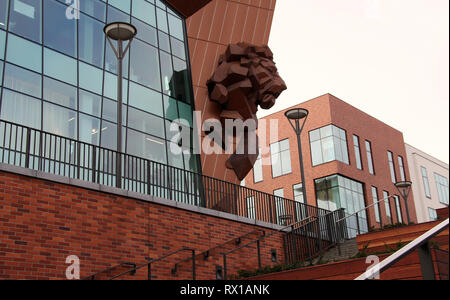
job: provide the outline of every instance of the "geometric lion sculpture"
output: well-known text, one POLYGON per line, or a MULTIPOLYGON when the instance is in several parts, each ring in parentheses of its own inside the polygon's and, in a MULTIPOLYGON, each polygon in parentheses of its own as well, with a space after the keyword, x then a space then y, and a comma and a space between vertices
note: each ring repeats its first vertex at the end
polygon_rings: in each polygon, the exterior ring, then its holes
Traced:
MULTIPOLYGON (((280 94, 287 88, 285 83, 278 73, 277 68, 273 60, 273 54, 268 46, 256 46, 245 43, 229 44, 225 53, 220 56, 219 60, 219 64, 212 77, 208 80, 207 84, 210 100, 221 105, 222 111, 220 116, 222 124, 229 119, 246 121, 250 120, 254 120, 257 128, 257 119, 256 114, 260 106, 263 110, 272 108, 280 94)), ((244 149, 243 153, 233 153, 227 161, 226 167, 234 171, 239 180, 243 180, 253 167, 259 155, 258 139, 256 138, 256 143, 250 143, 247 137, 254 133, 256 137, 256 132, 246 132, 246 138, 237 142, 244 149), (256 149, 249 149, 256 146, 256 149)), ((228 138, 225 133, 222 137, 228 138)))

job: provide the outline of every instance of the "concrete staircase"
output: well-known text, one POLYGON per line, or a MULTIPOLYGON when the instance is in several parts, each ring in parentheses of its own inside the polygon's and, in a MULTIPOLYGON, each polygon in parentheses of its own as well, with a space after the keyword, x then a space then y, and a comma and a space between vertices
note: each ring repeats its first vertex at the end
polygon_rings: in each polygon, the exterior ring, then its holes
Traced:
POLYGON ((340 261, 345 260, 352 258, 357 254, 358 254, 358 247, 357 240, 355 239, 351 239, 344 242, 344 243, 340 245, 340 252, 338 246, 333 247, 322 256, 322 261, 327 262, 327 263, 340 261))

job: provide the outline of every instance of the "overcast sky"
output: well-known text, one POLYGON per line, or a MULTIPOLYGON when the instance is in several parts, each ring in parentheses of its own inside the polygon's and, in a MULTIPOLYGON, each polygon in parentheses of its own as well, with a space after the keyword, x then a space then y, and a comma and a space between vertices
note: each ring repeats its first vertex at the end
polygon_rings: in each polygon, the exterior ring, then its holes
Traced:
POLYGON ((449 159, 449 0, 277 0, 269 45, 275 54, 275 59, 281 75, 286 81, 288 88, 280 97, 275 107, 268 111, 261 111, 259 118, 326 93, 330 93, 339 98, 403 132, 406 142, 447 163, 449 159))

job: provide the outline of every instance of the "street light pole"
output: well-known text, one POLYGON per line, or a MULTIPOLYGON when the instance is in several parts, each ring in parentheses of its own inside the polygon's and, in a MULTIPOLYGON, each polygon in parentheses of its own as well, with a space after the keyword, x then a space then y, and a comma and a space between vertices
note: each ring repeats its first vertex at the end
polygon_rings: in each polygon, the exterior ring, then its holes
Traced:
POLYGON ((289 121, 296 134, 297 138, 299 157, 300 169, 302 184, 303 195, 304 203, 307 204, 306 183, 304 169, 301 140, 301 134, 306 122, 309 112, 305 109, 298 108, 294 109, 291 109, 284 114, 289 121), (303 120, 302 125, 299 121, 303 120))
POLYGON ((117 143, 116 166, 116 187, 121 189, 122 185, 122 129, 122 94, 123 60, 131 45, 132 40, 137 33, 137 29, 131 24, 120 22, 117 22, 106 25, 104 28, 104 32, 111 47, 117 59, 117 68, 118 72, 117 77, 117 143), (130 41, 124 50, 123 48, 123 41, 130 41), (114 46, 111 40, 117 41, 117 50, 114 46))
POLYGON ((409 209, 408 205, 407 200, 411 191, 412 182, 408 181, 403 181, 395 184, 396 187, 404 200, 405 204, 406 211, 407 215, 408 224, 410 224, 411 223, 410 218, 409 209))

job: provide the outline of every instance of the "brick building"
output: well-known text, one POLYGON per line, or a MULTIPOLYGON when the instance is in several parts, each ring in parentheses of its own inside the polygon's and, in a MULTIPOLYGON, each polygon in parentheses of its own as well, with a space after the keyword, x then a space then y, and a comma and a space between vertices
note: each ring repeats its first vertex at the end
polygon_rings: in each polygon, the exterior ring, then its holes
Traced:
MULTIPOLYGON (((328 209, 346 208, 346 214, 351 214, 389 195, 399 195, 394 183, 410 179, 405 146, 402 133, 339 99, 332 95, 327 94, 292 107, 308 109, 309 113, 301 138, 308 204, 328 209)), ((285 116, 287 109, 263 118, 266 122, 267 129, 260 126, 259 131, 264 130, 269 133, 270 120, 278 120, 278 140, 267 140, 261 152, 263 153, 252 172, 245 180, 246 186, 300 202, 303 202, 300 168, 296 134, 285 116)), ((407 215, 405 203, 400 197, 391 197, 389 203, 380 203, 359 216, 361 231, 367 231, 370 227, 377 228, 388 224, 407 223, 407 215)), ((414 199, 412 195, 407 199, 411 222, 417 222, 414 206, 414 199)), ((278 215, 284 215, 283 209, 280 205, 278 215)), ((354 220, 352 228, 356 229, 354 220)))
MULTIPOLYGON (((240 269, 258 268, 257 243, 229 254, 226 269, 219 253, 230 251, 264 233, 267 237, 258 245, 262 264, 267 265, 283 261, 282 232, 271 214, 247 216, 237 193, 260 195, 268 206, 274 197, 234 185, 236 176, 226 168, 224 159, 214 156, 197 155, 190 151, 177 154, 169 151, 171 140, 169 125, 178 118, 187 121, 178 125, 191 130, 193 126, 192 114, 195 109, 201 111, 203 119, 217 116, 217 105, 208 100, 206 81, 212 75, 221 55, 229 44, 240 42, 265 46, 268 42, 276 0, 233 1, 229 0, 119 0, 92 0, 80 1, 79 11, 71 5, 55 0, 21 1, 2 1, 0 5, 0 158, 0 279, 66 279, 66 257, 74 255, 80 258, 81 278, 123 262, 131 262, 138 265, 185 248, 193 249, 202 256, 198 261, 196 279, 214 279, 218 276, 231 275, 240 269), (103 31, 104 25, 117 21, 130 23, 137 28, 137 34, 124 60, 123 97, 123 150, 115 153, 117 122, 117 62, 103 31), (127 167, 123 169, 121 188, 116 188, 115 165, 119 156, 127 167)), ((177 262, 190 257, 189 250, 180 252, 152 266, 152 279, 190 279, 192 270, 190 263, 181 264, 176 272, 171 272, 177 262)), ((137 278, 147 278, 146 268, 136 274, 137 278)))

